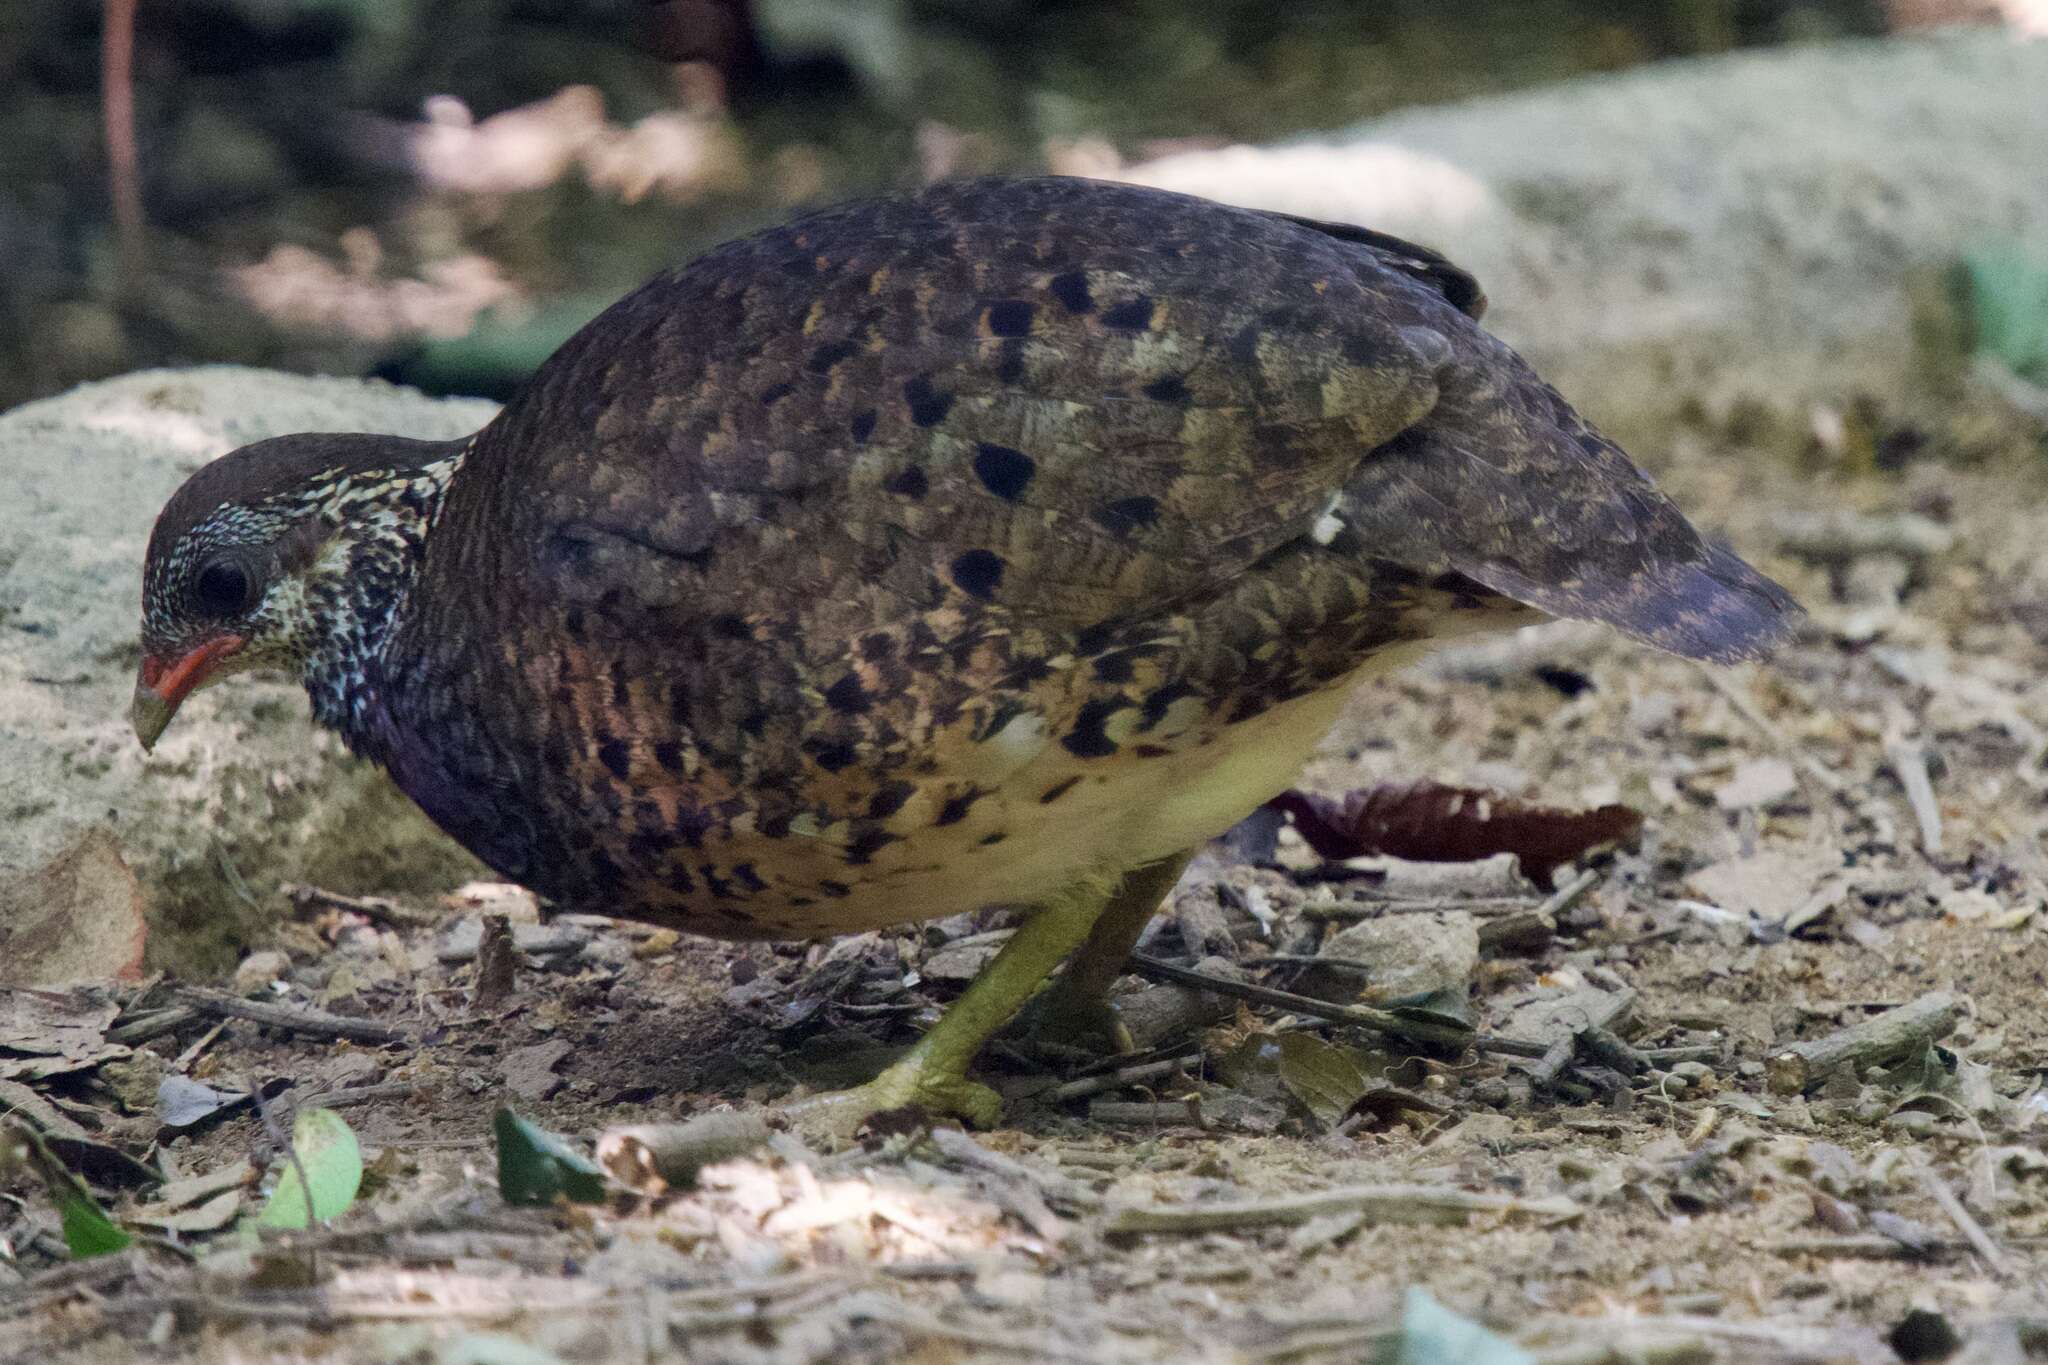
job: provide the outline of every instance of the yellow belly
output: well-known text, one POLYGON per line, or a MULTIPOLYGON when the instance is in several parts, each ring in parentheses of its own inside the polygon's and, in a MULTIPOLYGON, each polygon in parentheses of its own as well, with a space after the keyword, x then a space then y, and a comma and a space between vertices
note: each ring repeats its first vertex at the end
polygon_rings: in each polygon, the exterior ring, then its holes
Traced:
POLYGON ((1174 751, 1145 758, 1124 751, 1111 758, 1079 760, 1038 731, 1015 739, 1033 748, 958 824, 922 829, 886 849, 840 899, 799 907, 750 905, 760 933, 799 936, 853 932, 936 918, 993 905, 1040 903, 1087 875, 1120 872, 1191 848, 1223 831, 1291 784, 1335 722, 1358 682, 1403 668, 1442 640, 1428 640, 1387 648, 1333 685, 1231 725, 1214 720, 1195 729, 1174 751), (1053 800, 1044 797, 1078 777, 1053 800))

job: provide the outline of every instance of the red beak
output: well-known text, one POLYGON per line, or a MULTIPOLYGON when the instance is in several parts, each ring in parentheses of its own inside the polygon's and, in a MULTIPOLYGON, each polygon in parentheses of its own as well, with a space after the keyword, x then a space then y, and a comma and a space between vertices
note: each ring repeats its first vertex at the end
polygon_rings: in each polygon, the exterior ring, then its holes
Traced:
POLYGON ((145 656, 131 706, 131 723, 146 752, 151 749, 188 694, 204 683, 222 661, 241 648, 246 641, 240 635, 226 634, 209 639, 168 662, 160 656, 145 656))

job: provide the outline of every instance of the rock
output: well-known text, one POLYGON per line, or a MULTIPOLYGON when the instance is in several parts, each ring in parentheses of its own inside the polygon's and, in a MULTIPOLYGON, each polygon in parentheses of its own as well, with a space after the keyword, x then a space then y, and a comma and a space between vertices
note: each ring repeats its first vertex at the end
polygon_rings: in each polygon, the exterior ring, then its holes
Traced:
POLYGON ((264 950, 249 954, 236 968, 233 980, 234 989, 238 994, 250 995, 263 990, 281 978, 291 965, 290 957, 280 950, 264 950))
POLYGON ((1394 914, 1352 925, 1326 939, 1317 956, 1341 960, 1357 968, 1310 968, 1297 988, 1303 993, 1334 1001, 1382 1004, 1425 996, 1446 990, 1465 991, 1479 956, 1477 922, 1467 913, 1449 912, 1441 914, 1394 914))
POLYGON ((508 1088, 521 1098, 530 1101, 539 1101, 550 1097, 566 1083, 566 1079, 555 1074, 554 1068, 574 1050, 573 1045, 564 1040, 556 1039, 512 1050, 501 1062, 500 1070, 508 1088))
POLYGON ((1826 848, 1763 849, 1749 856, 1727 859, 1689 873, 1685 882, 1694 893, 1719 908, 1780 924, 1807 901, 1824 875, 1840 866, 1840 855, 1826 848))
POLYGON ((1914 329, 1916 278, 1949 267, 1966 247, 2048 222, 2048 176, 2015 176, 2048 140, 2048 45, 2016 43, 2004 32, 1950 32, 1912 39, 1808 45, 1656 65, 1519 93, 1395 113, 1313 142, 1183 153, 1122 170, 1125 179, 1298 214, 1362 223, 1433 245, 1476 274, 1495 303, 1487 323, 1610 433, 1652 455, 1669 441, 1671 409, 1696 398, 1711 415, 1759 402, 1790 415, 1844 392, 1917 393, 1928 375, 1914 329))
POLYGON ((1734 812, 1746 809, 1767 809, 1796 794, 1798 790, 1796 773, 1789 762, 1780 757, 1768 756, 1746 760, 1735 769, 1729 780, 1715 791, 1716 804, 1724 811, 1734 812))
POLYGON ((478 866, 434 829, 379 773, 311 726, 297 682, 247 680, 191 699, 152 757, 144 756, 126 721, 136 665, 140 565, 150 528, 163 501, 194 467, 238 444, 297 430, 389 430, 430 439, 463 435, 487 421, 493 407, 477 401, 440 401, 380 384, 216 368, 137 373, 16 408, 0 420, 0 605, 0 770, 9 776, 0 814, 0 884, 41 866, 95 825, 109 823, 141 886, 150 925, 149 962, 192 975, 226 972, 270 910, 268 893, 284 878, 346 891, 441 890, 476 875, 478 866), (251 908, 231 891, 222 866, 237 870, 264 909, 251 908))
POLYGON ((136 877, 125 862, 112 833, 97 824, 42 866, 23 875, 9 875, 0 867, 0 982, 10 986, 50 987, 109 978, 131 979, 140 975, 146 946, 144 900, 136 877))

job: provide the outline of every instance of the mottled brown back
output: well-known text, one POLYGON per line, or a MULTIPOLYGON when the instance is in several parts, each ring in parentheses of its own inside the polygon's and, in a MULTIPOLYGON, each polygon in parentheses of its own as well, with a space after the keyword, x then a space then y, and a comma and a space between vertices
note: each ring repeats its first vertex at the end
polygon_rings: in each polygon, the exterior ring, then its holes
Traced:
POLYGON ((1766 646, 1784 628, 1790 601, 1774 585, 1708 545, 1613 446, 1475 322, 1483 298, 1468 276, 1424 250, 1359 229, 1326 227, 1151 190, 1076 180, 975 182, 840 207, 720 248, 632 294, 571 340, 478 439, 451 486, 394 653, 394 668, 458 688, 411 709, 416 728, 471 712, 489 717, 443 745, 452 778, 497 793, 523 875, 576 899, 672 887, 678 906, 745 902, 804 879, 770 877, 758 852, 698 860, 700 850, 734 842, 780 860, 862 868, 997 780, 990 744, 1018 715, 1037 719, 1083 765, 1169 747, 1162 718, 1197 704, 1219 725, 1295 697, 1355 670, 1375 649, 1441 632, 1439 616, 1471 611, 1512 620, 1498 593, 1560 615, 1584 615, 1686 655, 1742 657, 1766 646))

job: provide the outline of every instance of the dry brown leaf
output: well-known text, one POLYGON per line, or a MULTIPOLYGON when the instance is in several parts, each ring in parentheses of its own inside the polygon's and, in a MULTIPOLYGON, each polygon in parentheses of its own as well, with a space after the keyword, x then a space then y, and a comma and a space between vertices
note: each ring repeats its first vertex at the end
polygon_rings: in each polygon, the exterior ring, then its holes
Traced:
POLYGON ((1627 842, 1641 829, 1642 815, 1623 805, 1605 805, 1589 811, 1571 811, 1535 805, 1498 792, 1422 781, 1404 784, 1382 784, 1334 799, 1290 789, 1270 803, 1291 816, 1303 838, 1322 858, 1334 860, 1381 854, 1420 861, 1463 862, 1513 852, 1536 883, 1546 886, 1553 869, 1596 850, 1627 842))

